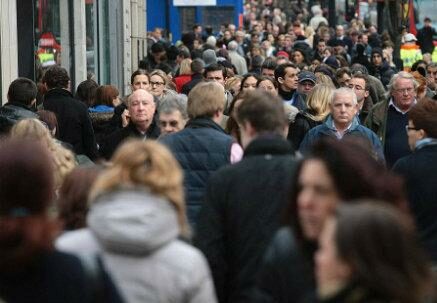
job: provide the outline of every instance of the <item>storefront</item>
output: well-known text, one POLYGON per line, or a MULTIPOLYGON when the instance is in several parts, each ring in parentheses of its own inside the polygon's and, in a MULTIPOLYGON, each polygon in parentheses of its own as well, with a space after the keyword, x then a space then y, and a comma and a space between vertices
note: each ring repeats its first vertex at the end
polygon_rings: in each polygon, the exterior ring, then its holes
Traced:
POLYGON ((44 70, 54 64, 59 64, 68 70, 72 81, 72 89, 76 88, 80 82, 90 77, 94 77, 99 84, 112 84, 117 86, 122 94, 128 94, 130 75, 138 66, 139 58, 143 58, 146 47, 146 21, 145 0, 2 0, 0 6, 0 45, 3 46, 1 56, 2 102, 5 102, 5 89, 12 80, 19 76, 27 77, 38 81, 41 77, 44 70))

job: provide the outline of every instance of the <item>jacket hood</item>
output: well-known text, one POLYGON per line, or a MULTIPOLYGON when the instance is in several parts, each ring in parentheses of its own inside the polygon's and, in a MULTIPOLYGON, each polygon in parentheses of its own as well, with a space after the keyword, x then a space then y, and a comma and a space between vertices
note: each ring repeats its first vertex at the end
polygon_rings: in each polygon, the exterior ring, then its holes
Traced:
POLYGON ((162 197, 154 195, 145 190, 132 189, 111 192, 103 194, 97 197, 90 210, 87 219, 88 226, 102 247, 107 251, 124 254, 143 255, 149 253, 174 239, 178 237, 179 233, 179 228, 176 211, 169 201, 162 197))

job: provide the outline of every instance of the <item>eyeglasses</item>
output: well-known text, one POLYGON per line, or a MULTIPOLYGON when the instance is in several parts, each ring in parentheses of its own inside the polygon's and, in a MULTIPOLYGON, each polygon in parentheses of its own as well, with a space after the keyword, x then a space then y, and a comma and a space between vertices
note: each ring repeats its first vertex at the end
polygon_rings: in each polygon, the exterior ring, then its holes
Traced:
POLYGON ((410 87, 410 88, 399 89, 395 89, 393 90, 397 93, 403 93, 401 94, 406 93, 410 94, 412 93, 416 90, 415 89, 410 87))
POLYGON ((150 82, 150 85, 153 86, 161 86, 165 84, 164 82, 150 82))
POLYGON ((419 130, 415 127, 412 127, 408 125, 406 125, 405 128, 407 133, 411 130, 419 130))

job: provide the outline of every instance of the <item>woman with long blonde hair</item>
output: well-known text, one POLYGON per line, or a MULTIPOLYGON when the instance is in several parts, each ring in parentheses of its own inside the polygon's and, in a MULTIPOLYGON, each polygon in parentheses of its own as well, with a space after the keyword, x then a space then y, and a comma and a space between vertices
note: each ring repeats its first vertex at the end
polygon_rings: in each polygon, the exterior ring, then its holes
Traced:
POLYGON ((329 103, 333 95, 333 89, 330 85, 322 84, 317 84, 307 96, 307 109, 303 112, 299 112, 296 116, 294 123, 290 124, 288 138, 293 145, 293 147, 297 150, 304 137, 309 130, 318 125, 322 124, 325 119, 330 112, 329 103))
POLYGON ((177 238, 189 236, 189 228, 186 217, 182 183, 183 175, 180 166, 166 147, 155 141, 130 140, 124 143, 113 156, 112 165, 98 177, 92 188, 89 199, 91 205, 87 218, 88 228, 64 234, 57 242, 57 247, 68 252, 100 252, 107 269, 113 278, 126 302, 216 302, 212 281, 206 261, 200 251, 177 238))

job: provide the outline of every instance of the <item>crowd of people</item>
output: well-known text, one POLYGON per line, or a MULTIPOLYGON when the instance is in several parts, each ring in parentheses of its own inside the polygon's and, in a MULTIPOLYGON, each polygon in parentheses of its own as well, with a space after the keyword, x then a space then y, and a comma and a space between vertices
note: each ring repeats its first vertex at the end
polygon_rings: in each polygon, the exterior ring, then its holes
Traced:
POLYGON ((67 70, 57 65, 47 68, 39 84, 22 77, 10 83, 7 102, 0 109, 0 302, 23 302, 338 302, 353 303, 378 302, 423 303, 436 301, 434 268, 437 262, 437 205, 437 69, 436 50, 429 42, 435 32, 428 17, 418 35, 404 33, 399 58, 394 56, 393 45, 387 32, 379 33, 376 26, 356 19, 344 20, 344 24, 328 24, 324 9, 317 3, 308 10, 293 4, 285 5, 280 1, 246 1, 243 27, 224 23, 219 32, 197 24, 174 45, 168 42, 159 28, 152 31, 148 40, 149 54, 131 76, 131 94, 123 97, 114 85, 100 85, 90 77, 73 89, 67 70))

